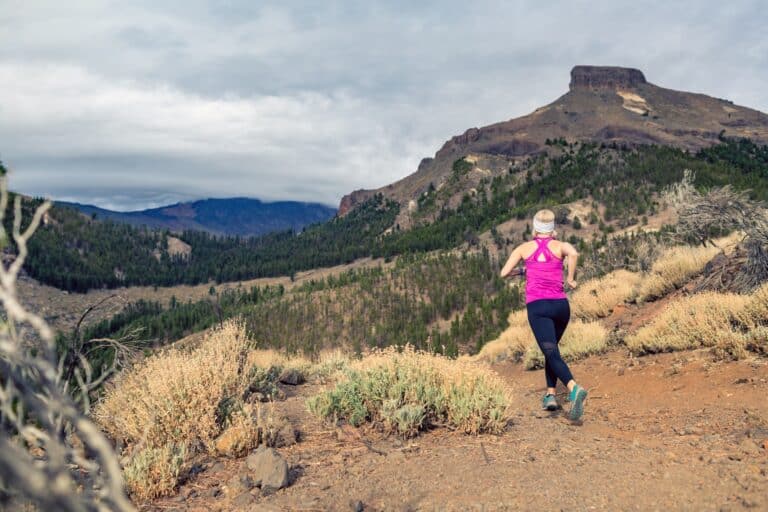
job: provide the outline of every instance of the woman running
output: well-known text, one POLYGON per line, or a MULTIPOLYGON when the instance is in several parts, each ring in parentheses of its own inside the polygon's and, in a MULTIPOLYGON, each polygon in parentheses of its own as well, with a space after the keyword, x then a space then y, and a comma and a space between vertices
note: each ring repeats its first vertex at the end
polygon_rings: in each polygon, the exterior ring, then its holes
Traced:
POLYGON ((544 409, 552 411, 560 408, 555 397, 557 379, 567 386, 572 404, 569 414, 571 420, 577 420, 582 417, 587 391, 576 383, 566 363, 562 359, 557 346, 570 320, 570 310, 563 284, 563 260, 567 258, 567 282, 570 288, 576 288, 575 274, 578 253, 572 245, 555 239, 555 216, 552 211, 546 209, 538 211, 533 219, 533 240, 522 244, 515 248, 500 273, 502 278, 507 277, 522 259, 524 263, 524 272, 526 276, 526 302, 528 319, 536 340, 545 358, 545 371, 547 387, 542 403, 544 409))

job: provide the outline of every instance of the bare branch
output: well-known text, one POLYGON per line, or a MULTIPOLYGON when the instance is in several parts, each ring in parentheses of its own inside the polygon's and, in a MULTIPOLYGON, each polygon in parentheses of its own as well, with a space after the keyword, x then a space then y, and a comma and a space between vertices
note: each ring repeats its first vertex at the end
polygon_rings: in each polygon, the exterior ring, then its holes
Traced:
MULTIPOLYGON (((53 332, 41 317, 26 310, 18 299, 15 284, 28 253, 27 243, 39 226, 50 205, 47 201, 36 209, 28 227, 22 231, 22 199, 18 195, 14 201, 13 239, 18 254, 9 266, 0 265, 0 302, 5 315, 5 322, 0 329, 0 480, 4 489, 17 504, 31 502, 41 510, 82 511, 128 511, 134 509, 125 494, 121 472, 117 457, 108 440, 78 406, 78 402, 68 395, 68 381, 62 379, 64 366, 56 354, 53 332), (43 353, 34 355, 22 344, 20 334, 27 327, 37 332, 44 345, 43 353)), ((114 372, 114 366, 95 379, 92 368, 81 353, 78 357, 79 367, 75 373, 83 409, 87 411, 90 405, 90 393, 114 372)), ((7 181, 3 176, 0 180, 0 238, 7 241, 7 234, 2 224, 8 205, 7 181)), ((117 361, 120 346, 114 343, 117 361)))

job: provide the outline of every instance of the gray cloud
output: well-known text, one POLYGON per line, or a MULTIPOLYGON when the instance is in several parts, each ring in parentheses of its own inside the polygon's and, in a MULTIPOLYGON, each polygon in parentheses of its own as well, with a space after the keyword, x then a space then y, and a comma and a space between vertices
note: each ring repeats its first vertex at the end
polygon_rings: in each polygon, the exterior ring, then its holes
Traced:
POLYGON ((266 199, 297 199, 334 203, 350 189, 385 185, 413 171, 422 157, 432 155, 443 141, 465 129, 519 116, 555 99, 567 90, 569 68, 576 64, 613 64, 642 68, 649 80, 665 87, 702 92, 768 111, 768 41, 762 36, 768 9, 762 1, 710 2, 502 2, 258 2, 228 0, 148 2, 49 2, 4 2, 0 24, 15 27, 0 34, 0 156, 14 171, 12 186, 22 192, 78 200, 126 210, 196 197, 248 195, 266 199))

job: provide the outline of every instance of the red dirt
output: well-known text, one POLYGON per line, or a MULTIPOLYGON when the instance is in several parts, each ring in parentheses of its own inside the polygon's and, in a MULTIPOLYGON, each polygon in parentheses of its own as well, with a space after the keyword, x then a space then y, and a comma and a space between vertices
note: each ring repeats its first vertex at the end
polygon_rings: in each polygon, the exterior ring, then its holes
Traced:
POLYGON ((440 428, 406 442, 363 429, 339 428, 322 422, 305 412, 304 398, 321 390, 317 385, 303 385, 277 407, 301 429, 301 443, 279 450, 291 465, 292 485, 269 496, 240 496, 236 502, 225 492, 213 497, 233 475, 247 472, 244 459, 207 462, 207 469, 180 488, 178 496, 155 502, 150 510, 347 510, 359 500, 366 510, 712 510, 768 510, 768 362, 764 359, 716 363, 706 351, 664 354, 632 359, 623 349, 571 365, 575 375, 591 392, 582 424, 571 424, 561 412, 552 414, 539 410, 544 381, 542 372, 525 372, 520 365, 505 363, 493 368, 512 386, 517 399, 513 422, 502 436, 466 436, 440 428))

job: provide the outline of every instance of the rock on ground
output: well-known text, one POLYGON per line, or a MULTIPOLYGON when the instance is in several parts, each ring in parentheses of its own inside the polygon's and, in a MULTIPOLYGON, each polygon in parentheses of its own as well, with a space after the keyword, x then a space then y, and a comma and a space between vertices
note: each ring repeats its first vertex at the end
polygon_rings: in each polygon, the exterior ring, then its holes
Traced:
POLYGON ((246 458, 246 465, 251 472, 251 477, 257 486, 261 487, 263 491, 272 491, 280 489, 287 486, 289 482, 288 465, 284 458, 275 449, 262 446, 246 458))

